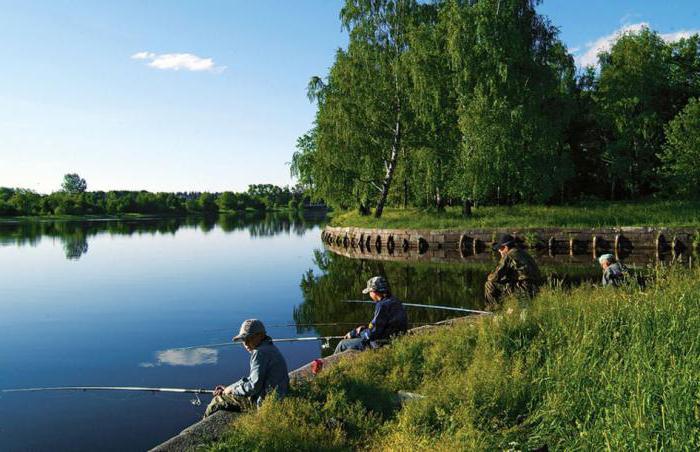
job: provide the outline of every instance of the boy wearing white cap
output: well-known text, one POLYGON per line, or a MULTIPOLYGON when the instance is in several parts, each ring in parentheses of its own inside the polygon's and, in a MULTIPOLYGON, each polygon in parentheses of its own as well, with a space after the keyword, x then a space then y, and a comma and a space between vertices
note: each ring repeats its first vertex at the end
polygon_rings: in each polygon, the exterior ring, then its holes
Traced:
POLYGON ((252 407, 252 402, 259 406, 267 395, 275 390, 281 399, 286 395, 289 383, 287 364, 283 356, 266 333, 263 323, 256 319, 248 319, 243 322, 238 335, 233 338, 233 342, 242 342, 247 351, 251 353, 249 375, 226 387, 222 386, 217 386, 214 391, 214 398, 207 408, 205 413, 206 417, 219 410, 241 411, 252 407))

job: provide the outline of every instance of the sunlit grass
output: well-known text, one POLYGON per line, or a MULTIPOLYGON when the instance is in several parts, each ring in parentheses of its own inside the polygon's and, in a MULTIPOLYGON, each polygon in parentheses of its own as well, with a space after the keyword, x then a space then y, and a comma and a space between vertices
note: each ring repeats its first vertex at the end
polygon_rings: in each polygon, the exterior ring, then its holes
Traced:
POLYGON ((367 352, 336 367, 327 369, 310 383, 294 389, 293 394, 284 401, 268 400, 260 411, 239 418, 224 441, 214 446, 213 450, 313 450, 528 450, 546 445, 552 450, 698 450, 700 438, 700 271, 658 269, 645 290, 632 286, 617 290, 584 286, 568 291, 547 288, 528 307, 511 299, 503 309, 504 315, 400 339, 384 349, 367 352), (401 408, 392 401, 397 390, 407 390, 428 396, 423 400, 411 402, 401 408))
POLYGON ((498 227, 603 227, 630 226, 700 226, 700 202, 686 201, 650 201, 637 203, 627 202, 605 202, 567 206, 520 205, 512 206, 488 206, 474 209, 472 217, 462 217, 460 208, 450 207, 443 213, 414 209, 403 209, 391 208, 385 209, 382 218, 377 219, 372 216, 361 216, 355 211, 341 212, 335 213, 330 224, 337 226, 349 226, 375 228, 417 228, 436 229, 498 227))

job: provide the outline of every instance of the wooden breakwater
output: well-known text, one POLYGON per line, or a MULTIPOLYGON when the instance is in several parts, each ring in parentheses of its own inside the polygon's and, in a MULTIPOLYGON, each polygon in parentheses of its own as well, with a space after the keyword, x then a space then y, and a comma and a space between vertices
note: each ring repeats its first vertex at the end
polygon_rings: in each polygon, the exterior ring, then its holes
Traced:
POLYGON ((437 262, 493 261, 492 246, 501 234, 506 233, 513 235, 520 246, 532 250, 545 261, 589 264, 602 254, 609 253, 621 259, 642 263, 657 261, 684 261, 692 263, 692 255, 700 243, 700 230, 692 228, 662 228, 640 227, 598 228, 547 228, 446 230, 408 229, 379 229, 327 226, 322 233, 322 240, 331 251, 348 257, 385 260, 420 260, 437 262))

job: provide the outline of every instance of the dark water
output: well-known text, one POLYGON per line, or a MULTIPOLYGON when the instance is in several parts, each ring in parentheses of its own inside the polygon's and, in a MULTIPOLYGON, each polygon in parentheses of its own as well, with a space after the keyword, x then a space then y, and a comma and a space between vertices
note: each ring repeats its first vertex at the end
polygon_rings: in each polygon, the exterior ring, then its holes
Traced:
MULTIPOLYGON (((386 274, 398 296, 410 302, 481 308, 481 288, 490 264, 477 266, 388 263, 347 259, 322 250, 320 236, 323 219, 270 215, 263 217, 234 217, 116 221, 0 223, 0 388, 73 385, 100 386, 211 387, 232 382, 248 373, 248 352, 237 346, 180 351, 173 348, 227 341, 245 318, 258 317, 269 325, 345 322, 367 323, 373 306, 342 303, 343 299, 358 299, 367 278, 376 274, 386 274)), ((189 395, 137 393, 56 393, 0 394, 0 450, 144 450, 163 441, 201 417, 209 398, 202 396, 202 406, 193 405, 189 395)), ((292 369, 325 353, 319 343, 286 343, 279 346, 292 369)), ((273 337, 343 334, 350 326, 278 326, 267 328, 273 337)), ((593 267, 546 270, 571 283, 598 277, 598 269, 593 267)), ((409 321, 415 324, 438 321, 455 315, 444 311, 417 309, 409 310, 409 321)))

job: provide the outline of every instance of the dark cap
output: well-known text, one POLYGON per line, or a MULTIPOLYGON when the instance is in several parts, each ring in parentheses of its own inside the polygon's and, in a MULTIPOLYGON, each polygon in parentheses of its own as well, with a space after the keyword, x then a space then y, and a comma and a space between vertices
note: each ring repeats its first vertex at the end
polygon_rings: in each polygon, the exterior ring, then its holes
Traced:
POLYGON ((373 291, 386 294, 390 292, 390 287, 388 281, 384 277, 380 276, 375 277, 371 278, 367 281, 367 287, 361 293, 366 294, 373 291))
POLYGON ((514 247, 515 245, 515 239, 512 235, 508 234, 502 234, 497 242, 493 244, 492 248, 495 251, 499 250, 502 246, 514 247))

